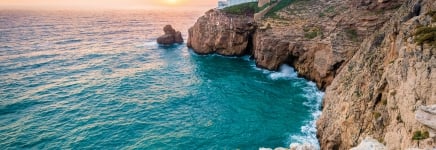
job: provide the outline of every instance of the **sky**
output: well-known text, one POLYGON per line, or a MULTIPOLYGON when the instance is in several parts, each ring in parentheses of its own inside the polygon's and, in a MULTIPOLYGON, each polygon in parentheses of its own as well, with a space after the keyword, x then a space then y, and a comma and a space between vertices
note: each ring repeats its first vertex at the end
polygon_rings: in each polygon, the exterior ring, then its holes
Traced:
POLYGON ((72 9, 76 8, 91 9, 103 9, 107 8, 120 9, 148 9, 173 8, 214 8, 217 4, 217 0, 0 0, 0 8, 20 8, 24 9, 29 8, 37 8, 60 9, 72 9))

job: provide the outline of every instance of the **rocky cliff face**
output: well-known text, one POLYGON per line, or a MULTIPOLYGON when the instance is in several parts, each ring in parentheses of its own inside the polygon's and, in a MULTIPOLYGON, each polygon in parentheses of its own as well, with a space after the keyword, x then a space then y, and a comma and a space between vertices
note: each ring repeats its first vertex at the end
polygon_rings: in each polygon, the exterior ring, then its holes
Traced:
POLYGON ((436 48, 426 44, 422 45, 416 44, 412 37, 418 26, 434 26, 435 23, 431 24, 431 18, 425 13, 436 9, 436 3, 431 0, 410 0, 405 3, 389 21, 384 24, 382 28, 363 41, 355 55, 343 68, 326 91, 324 102, 323 114, 318 123, 319 136, 323 149, 346 149, 355 146, 367 136, 375 138, 392 150, 412 148, 436 149, 435 137, 423 136, 431 130, 415 118, 415 113, 423 106, 436 104, 436 48))
POLYGON ((197 23, 193 27, 189 29, 189 36, 187 44, 189 48, 193 48, 196 53, 202 54, 206 54, 217 53, 222 55, 231 56, 239 56, 247 54, 251 51, 251 47, 252 35, 256 28, 253 18, 243 16, 226 14, 222 12, 215 10, 209 10, 205 15, 198 19, 197 23))
MULTIPOLYGON (((316 82, 321 89, 325 89, 333 80, 336 75, 355 53, 358 49, 361 42, 378 29, 394 14, 401 1, 384 2, 383 5, 395 6, 397 7, 388 7, 382 10, 378 10, 379 7, 373 6, 374 8, 357 9, 357 7, 362 7, 360 2, 352 1, 332 0, 328 1, 322 0, 311 0, 307 1, 297 1, 289 7, 282 11, 276 16, 262 21, 260 26, 272 26, 272 29, 258 30, 255 36, 254 56, 258 65, 265 68, 275 70, 282 64, 290 64, 296 68, 301 76, 316 82), (374 11, 380 11, 375 14, 374 11)), ((370 4, 377 3, 377 1, 370 4)))
POLYGON ((418 140, 413 140, 415 134, 419 132, 423 135, 431 131, 427 121, 418 122, 415 112, 421 106, 436 104, 436 74, 434 70, 436 66, 435 54, 436 48, 429 45, 414 44, 413 34, 418 26, 436 26, 431 17, 425 13, 436 9, 434 0, 303 0, 297 1, 275 15, 259 21, 253 26, 251 16, 234 16, 214 10, 207 13, 190 30, 188 46, 192 47, 196 53, 217 53, 227 55, 236 55, 247 54, 252 55, 258 66, 266 69, 277 70, 281 64, 289 64, 296 68, 300 76, 315 81, 320 88, 326 90, 322 117, 318 121, 318 134, 322 149, 349 149, 356 146, 366 138, 370 137, 385 145, 387 149, 428 148, 435 148, 436 144, 434 136, 430 138, 424 136, 418 140))

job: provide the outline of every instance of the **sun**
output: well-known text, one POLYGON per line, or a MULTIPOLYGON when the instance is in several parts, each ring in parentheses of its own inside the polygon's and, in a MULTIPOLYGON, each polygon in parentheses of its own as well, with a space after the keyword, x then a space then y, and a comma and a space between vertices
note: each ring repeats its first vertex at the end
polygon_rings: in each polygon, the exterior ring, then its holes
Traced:
POLYGON ((179 3, 179 0, 165 0, 165 3, 172 5, 175 5, 179 3))

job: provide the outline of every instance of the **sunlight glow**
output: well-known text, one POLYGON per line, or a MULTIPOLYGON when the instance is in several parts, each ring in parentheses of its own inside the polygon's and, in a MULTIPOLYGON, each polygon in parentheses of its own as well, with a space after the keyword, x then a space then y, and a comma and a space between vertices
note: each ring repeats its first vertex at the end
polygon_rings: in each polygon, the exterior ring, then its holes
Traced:
POLYGON ((199 8, 197 7, 213 8, 216 6, 217 0, 0 0, 0 9, 5 8, 67 8, 90 8, 92 9, 97 8, 101 9, 108 8, 130 9, 131 8, 137 9, 146 8, 169 8, 173 9, 178 8, 199 8))
POLYGON ((179 0, 165 0, 166 3, 171 5, 175 5, 179 3, 179 0))

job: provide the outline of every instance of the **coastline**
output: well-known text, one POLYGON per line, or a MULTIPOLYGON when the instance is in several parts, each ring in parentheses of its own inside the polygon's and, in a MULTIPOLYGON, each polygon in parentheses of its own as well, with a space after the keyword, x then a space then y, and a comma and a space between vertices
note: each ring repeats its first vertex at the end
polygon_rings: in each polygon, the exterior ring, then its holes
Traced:
POLYGON ((258 67, 270 70, 277 70, 284 64, 290 65, 296 69, 299 76, 315 82, 320 89, 326 92, 323 104, 323 114, 317 122, 318 138, 321 144, 321 149, 348 149, 356 146, 368 136, 376 139, 388 148, 400 149, 411 148, 434 148, 436 144, 434 137, 426 137, 426 144, 419 144, 418 140, 410 140, 415 130, 432 131, 429 127, 420 123, 414 118, 416 109, 406 109, 412 106, 416 108, 422 106, 436 104, 435 95, 428 95, 424 93, 436 93, 434 86, 435 73, 431 71, 436 64, 433 46, 415 44, 413 40, 413 32, 419 24, 426 26, 434 26, 426 13, 436 9, 436 5, 429 0, 411 0, 408 4, 401 1, 372 2, 368 4, 351 2, 334 1, 327 3, 312 0, 308 1, 297 1, 278 13, 280 18, 267 18, 256 22, 250 17, 228 15, 218 10, 210 10, 189 30, 188 47, 192 48, 196 53, 205 54, 215 53, 228 56, 251 55, 258 67), (414 74, 408 77, 399 75, 402 69, 419 71, 428 70, 425 74, 414 74), (402 94, 394 94, 407 90, 407 86, 421 86, 415 90, 418 95, 402 94), (404 67, 404 64, 415 64, 419 66, 404 67), (409 49, 415 50, 418 54, 408 53, 409 49), (407 80, 419 80, 419 83, 411 83, 407 80), (380 13, 370 13, 375 11, 384 11, 380 13), (417 54, 426 56, 417 58, 417 54), (419 22, 418 24, 410 24, 414 21, 419 22), (401 38, 410 38, 405 41, 401 38), (405 34, 399 37, 399 33, 405 34))

